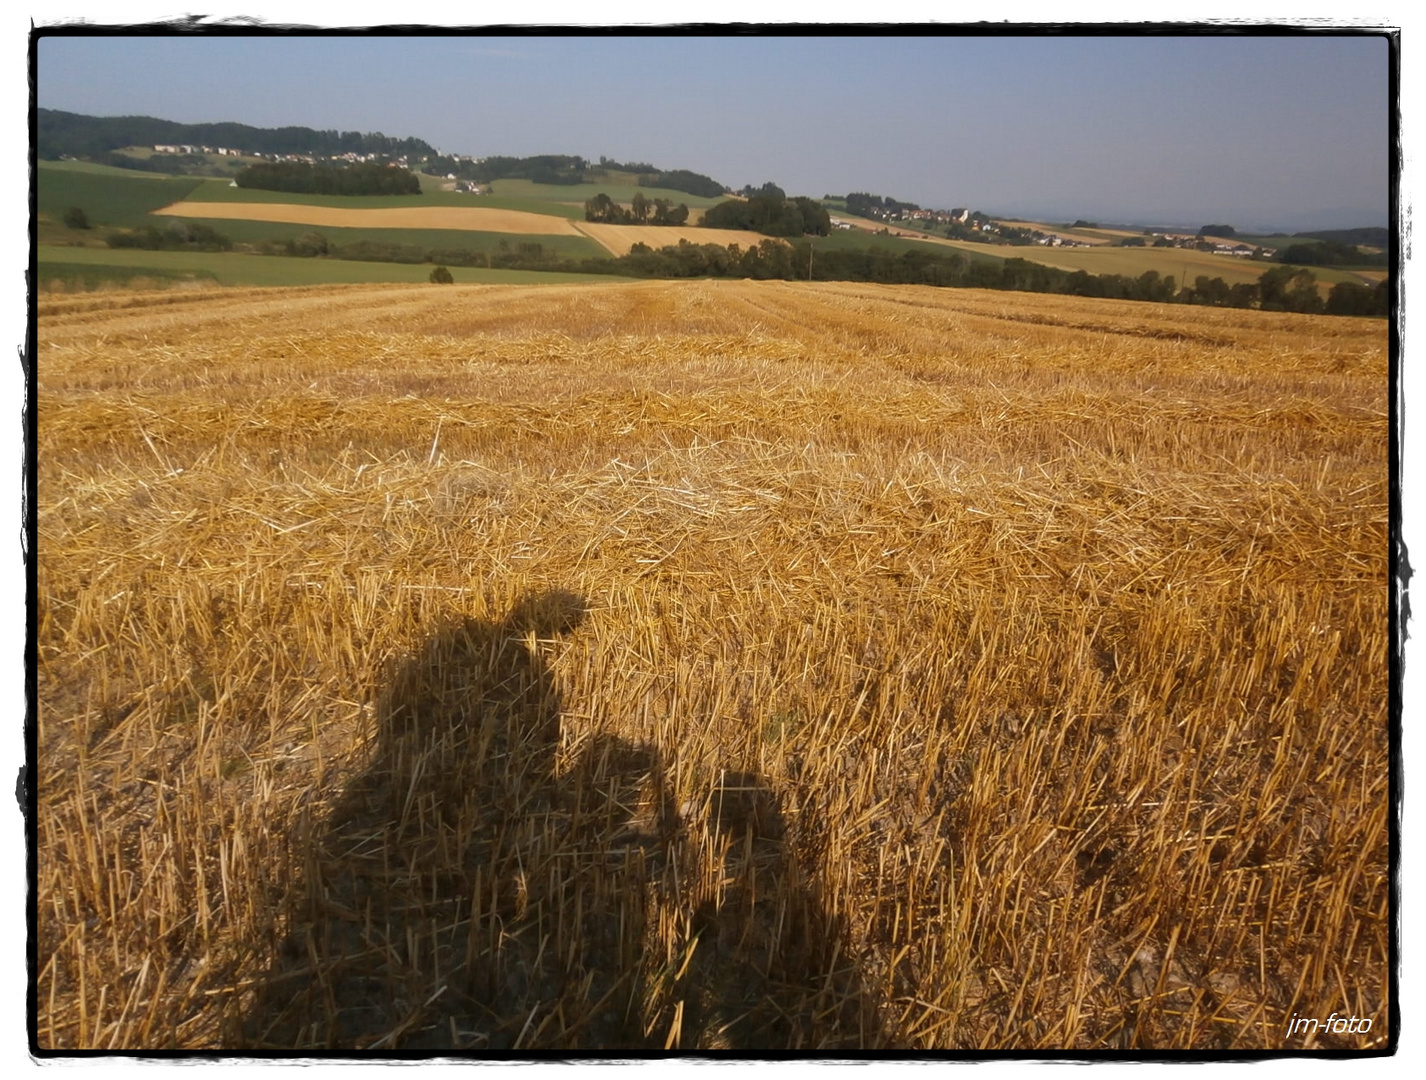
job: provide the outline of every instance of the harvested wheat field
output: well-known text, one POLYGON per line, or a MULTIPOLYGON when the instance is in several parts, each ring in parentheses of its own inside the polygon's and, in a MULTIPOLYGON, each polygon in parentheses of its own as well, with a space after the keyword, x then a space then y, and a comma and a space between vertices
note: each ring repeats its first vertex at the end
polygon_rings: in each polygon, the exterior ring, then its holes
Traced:
POLYGON ((39 301, 37 1047, 460 1050, 1006 1048, 1021 1051, 1384 1047, 1389 1043, 1387 342, 1385 322, 850 283, 657 282, 543 287, 349 287, 90 296, 39 301), (1290 1018, 1337 1014, 1371 1022, 1350 1032, 1287 1032, 1290 1018))
POLYGON ((246 220, 331 227, 470 230, 512 234, 579 235, 572 222, 564 218, 543 214, 484 207, 427 206, 364 208, 275 203, 239 203, 182 201, 155 211, 155 215, 233 220, 246 220))

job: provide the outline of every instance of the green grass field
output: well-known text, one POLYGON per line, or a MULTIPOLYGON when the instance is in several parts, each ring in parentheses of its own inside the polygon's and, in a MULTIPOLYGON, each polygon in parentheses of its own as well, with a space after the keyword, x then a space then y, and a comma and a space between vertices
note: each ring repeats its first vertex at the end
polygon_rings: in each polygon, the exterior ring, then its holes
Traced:
POLYGON ((93 226, 140 227, 151 222, 150 212, 187 197, 201 181, 195 178, 175 178, 77 162, 39 162, 37 173, 37 212, 43 224, 47 220, 58 223, 69 207, 82 207, 93 226))
MULTIPOLYGON (((337 283, 410 283, 427 281, 433 268, 430 264, 402 264, 225 253, 170 251, 119 250, 39 245, 38 266, 41 289, 51 288, 51 282, 62 281, 68 288, 91 288, 103 283, 123 284, 138 279, 152 279, 160 283, 200 280, 231 286, 280 286, 337 283)), ((515 270, 495 270, 453 267, 449 268, 456 283, 545 284, 626 280, 610 276, 515 270)))

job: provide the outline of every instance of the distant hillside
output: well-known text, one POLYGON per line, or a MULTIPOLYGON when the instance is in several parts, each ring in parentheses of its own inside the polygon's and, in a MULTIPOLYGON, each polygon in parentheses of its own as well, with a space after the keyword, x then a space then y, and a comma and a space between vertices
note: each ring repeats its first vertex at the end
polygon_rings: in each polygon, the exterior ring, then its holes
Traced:
POLYGON ((130 147, 183 146, 237 149, 253 154, 331 157, 348 153, 403 157, 432 173, 487 184, 499 179, 524 179, 543 184, 574 185, 618 171, 637 173, 637 184, 714 198, 724 195, 725 184, 686 169, 660 170, 646 163, 626 165, 601 157, 598 167, 575 155, 539 155, 523 158, 496 156, 482 158, 442 154, 422 139, 298 127, 260 128, 233 122, 186 124, 145 116, 99 117, 41 108, 37 110, 37 155, 42 161, 68 157, 87 159, 127 168, 160 171, 199 171, 175 155, 153 164, 113 153, 130 147))
POLYGON ((260 154, 310 154, 327 156, 350 153, 416 157, 435 156, 436 150, 420 138, 395 139, 378 133, 320 131, 305 127, 259 128, 232 122, 185 124, 145 116, 99 117, 41 108, 37 110, 37 154, 40 159, 54 160, 66 155, 81 158, 101 156, 126 147, 166 144, 233 148, 260 154))
POLYGON ((1349 245, 1364 245, 1385 249, 1390 243, 1389 229, 1377 227, 1363 227, 1348 229, 1311 231, 1294 233, 1294 237, 1332 241, 1349 245))

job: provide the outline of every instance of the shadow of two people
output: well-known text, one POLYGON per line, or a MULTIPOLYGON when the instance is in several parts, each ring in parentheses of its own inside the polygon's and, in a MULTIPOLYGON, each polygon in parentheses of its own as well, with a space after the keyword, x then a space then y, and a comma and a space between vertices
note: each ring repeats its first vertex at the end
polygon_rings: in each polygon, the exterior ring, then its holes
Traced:
POLYGON ((561 708, 559 689, 532 638, 571 632, 585 619, 586 603, 574 593, 554 590, 523 598, 503 621, 463 620, 440 631, 397 670, 378 700, 378 742, 371 764, 348 786, 307 854, 285 938, 238 1036, 247 1049, 447 1050, 800 1048, 874 1045, 858 979, 836 946, 839 936, 789 856, 785 823, 772 790, 752 773, 725 773, 708 795, 708 835, 717 838, 722 884, 684 923, 690 940, 676 971, 647 923, 659 897, 678 897, 680 858, 687 867, 695 854, 672 808, 655 748, 606 735, 588 738, 569 771, 557 770, 561 708))

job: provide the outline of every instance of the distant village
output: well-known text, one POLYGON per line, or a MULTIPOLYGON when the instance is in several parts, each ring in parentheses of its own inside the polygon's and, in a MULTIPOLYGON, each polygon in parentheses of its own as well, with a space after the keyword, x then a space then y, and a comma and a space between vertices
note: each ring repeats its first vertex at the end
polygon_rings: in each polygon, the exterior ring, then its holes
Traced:
MULTIPOLYGON (((190 144, 156 144, 152 147, 155 153, 183 155, 208 155, 256 159, 272 162, 318 164, 333 164, 384 163, 391 167, 408 169, 412 167, 406 155, 392 157, 383 154, 350 152, 326 157, 309 154, 278 154, 262 153, 233 148, 190 144)), ((466 180, 461 180, 453 173, 448 173, 444 178, 455 182, 455 190, 478 194, 488 193, 489 186, 466 180)), ((464 155, 449 155, 456 162, 475 164, 482 162, 483 158, 464 155)))
MULTIPOLYGON (((928 231, 935 230, 955 238, 991 243, 998 242, 1024 246, 1033 245, 1061 248, 1105 247, 1105 241, 1096 243, 1077 236, 1045 231, 1032 225, 994 219, 982 212, 961 208, 934 210, 896 205, 888 208, 868 207, 859 216, 890 226, 901 224, 928 231)), ((1228 257, 1271 259, 1277 250, 1197 233, 1144 230, 1142 235, 1121 237, 1111 242, 1111 246, 1119 246, 1191 249, 1228 257)), ((834 229, 849 230, 863 226, 833 214, 831 222, 834 229)), ((1065 230, 1099 227, 1094 223, 1079 221, 1064 226, 1065 230)))

